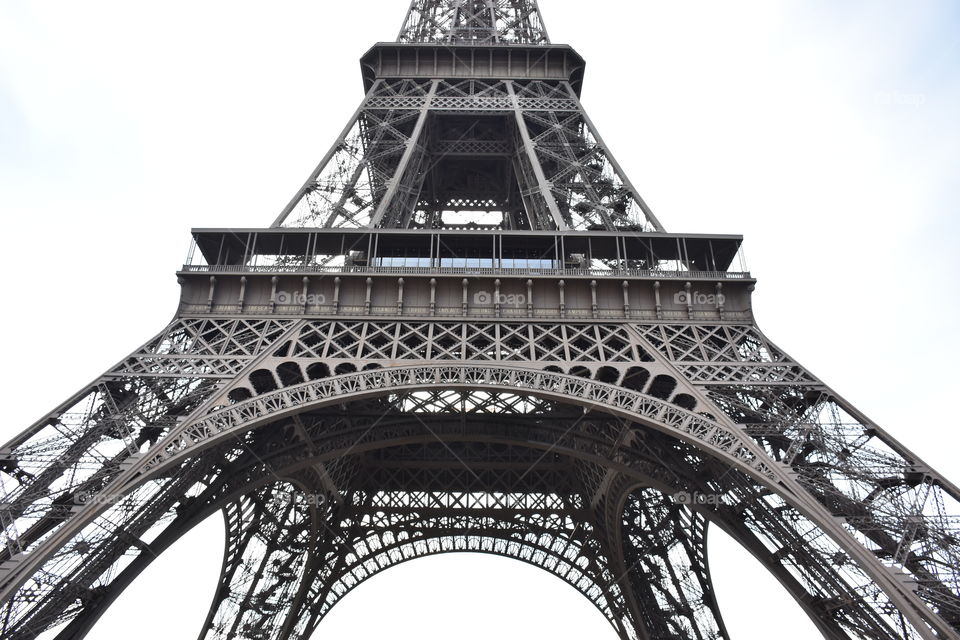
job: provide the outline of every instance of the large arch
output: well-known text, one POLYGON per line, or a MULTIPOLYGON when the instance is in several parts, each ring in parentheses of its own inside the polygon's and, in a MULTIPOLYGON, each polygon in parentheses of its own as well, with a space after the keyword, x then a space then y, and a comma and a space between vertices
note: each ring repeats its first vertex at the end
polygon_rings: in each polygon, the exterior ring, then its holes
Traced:
MULTIPOLYGON (((619 588, 607 564, 591 560, 589 570, 579 562, 587 557, 580 552, 587 544, 595 545, 599 542, 581 521, 565 528, 556 522, 542 522, 538 529, 529 521, 523 523, 509 522, 513 534, 524 533, 520 539, 506 535, 460 536, 442 533, 406 543, 401 541, 391 547, 378 547, 375 554, 358 559, 345 569, 338 583, 346 587, 323 603, 312 626, 340 599, 363 581, 383 570, 414 558, 448 552, 471 551, 494 553, 527 562, 556 575, 581 592, 609 619, 621 638, 645 637, 623 624, 630 621, 622 606, 615 612, 605 603, 611 591, 618 592, 619 588), (377 560, 376 570, 369 571, 369 561, 387 555, 387 562, 377 560), (575 535, 565 536, 558 532, 572 530, 575 535), (602 576, 602 582, 592 578, 590 574, 602 576), (565 549, 558 550, 555 542, 560 542, 565 549)), ((235 559, 241 555, 248 535, 264 530, 272 536, 276 531, 268 519, 257 519, 244 526, 239 515, 248 510, 244 506, 276 490, 276 477, 281 477, 287 486, 303 483, 302 473, 315 467, 317 459, 298 457, 286 458, 287 451, 274 449, 272 459, 252 453, 248 460, 251 467, 265 463, 273 470, 257 477, 244 467, 234 467, 232 477, 244 477, 249 482, 228 493, 214 486, 208 493, 216 500, 200 510, 194 504, 181 525, 180 535, 215 510, 223 508, 227 513, 228 531, 232 522, 235 526, 235 535, 229 536, 223 574, 233 573, 235 559)), ((121 575, 114 590, 106 596, 97 609, 76 620, 59 638, 82 638, 106 608, 154 557, 150 555, 121 575)), ((383 437, 374 440, 386 444, 394 444, 396 424, 382 424, 383 437)), ((176 541, 177 526, 174 531, 157 542, 153 550, 160 551, 176 541)), ((216 602, 208 624, 208 637, 216 637, 216 602)), ((286 437, 275 422, 262 428, 280 439, 286 437)), ((550 510, 541 496, 533 498, 540 510, 550 510)), ((290 451, 302 448, 302 442, 289 441, 290 451)), ((420 438, 421 443, 430 443, 434 437, 424 434, 420 438)), ((308 637, 308 628, 297 630, 297 637, 308 637)), ((255 597, 244 600, 262 603, 265 598, 255 597)), ((289 511, 290 503, 284 501, 283 508, 289 511)), ((370 446, 367 450, 376 451, 379 446, 370 446)), ((225 616, 229 620, 240 620, 234 616, 225 616)), ((334 453, 334 460, 344 452, 334 453)), ((687 517, 699 517, 691 512, 687 517)), ((460 530, 470 532, 469 526, 460 530)))
MULTIPOLYGON (((651 396, 607 384, 558 373, 518 368, 449 365, 384 369, 348 374, 273 391, 217 410, 187 424, 163 442, 165 448, 136 467, 138 477, 122 490, 128 493, 148 481, 169 477, 171 472, 231 440, 317 409, 378 398, 397 393, 414 393, 430 386, 458 393, 512 393, 519 397, 538 398, 618 417, 679 441, 736 471, 736 475, 768 495, 777 495, 781 502, 816 522, 817 512, 789 491, 789 479, 768 465, 753 445, 731 428, 651 396)), ((618 442, 622 433, 553 433, 552 439, 541 424, 535 431, 522 434, 525 447, 554 451, 635 479, 642 476, 643 462, 629 442, 618 442)), ((356 432, 326 433, 322 448, 313 442, 304 456, 301 441, 300 454, 289 455, 289 469, 329 462, 343 456, 345 447, 358 453, 422 441, 425 437, 420 426, 386 425, 392 430, 356 439, 356 432)), ((511 436, 502 429, 475 433, 434 432, 428 437, 445 442, 468 441, 507 442, 511 436)))
POLYGON ((382 368, 326 378, 266 393, 232 405, 215 407, 209 414, 189 422, 163 440, 163 445, 137 466, 143 478, 162 473, 203 448, 264 424, 315 407, 384 395, 389 392, 414 391, 434 387, 457 391, 480 390, 494 392, 507 390, 518 394, 578 405, 587 409, 600 410, 673 435, 725 460, 779 492, 784 489, 776 483, 783 478, 770 465, 762 449, 736 430, 718 421, 682 408, 661 398, 605 383, 551 371, 507 366, 501 364, 442 365, 382 368))

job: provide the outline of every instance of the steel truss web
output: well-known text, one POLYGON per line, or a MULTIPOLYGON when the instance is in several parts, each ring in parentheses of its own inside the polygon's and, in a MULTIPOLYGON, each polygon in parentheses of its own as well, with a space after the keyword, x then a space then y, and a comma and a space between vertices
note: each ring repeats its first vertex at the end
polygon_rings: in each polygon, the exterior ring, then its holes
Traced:
POLYGON ((437 213, 441 208, 481 208, 486 200, 507 211, 506 228, 657 231, 663 228, 627 179, 588 118, 569 81, 399 80, 377 80, 345 131, 276 223, 285 227, 361 228, 371 226, 387 228, 432 228, 438 226, 437 213), (463 154, 476 158, 477 152, 505 158, 506 176, 469 166, 470 189, 479 195, 462 201, 432 199, 435 192, 465 191, 449 168, 463 154), (460 128, 442 126, 456 116, 470 116, 470 125, 460 128), (447 170, 444 180, 432 174, 438 165, 447 170), (519 192, 511 203, 510 190, 519 192), (504 179, 511 188, 504 193, 504 179))
POLYGON ((398 40, 364 61, 368 94, 338 140, 263 239, 263 256, 203 246, 207 271, 181 273, 184 294, 178 316, 166 329, 0 449, 0 637, 25 640, 55 629, 61 640, 82 638, 125 588, 168 547, 210 514, 223 513, 227 531, 223 568, 201 637, 212 639, 308 638, 335 604, 372 575, 409 560, 441 553, 481 551, 536 565, 572 585, 601 611, 620 638, 728 639, 711 581, 706 539, 719 526, 774 574, 827 639, 960 639, 960 491, 767 339, 751 319, 748 273, 702 272, 678 245, 671 270, 603 283, 575 273, 595 248, 607 263, 628 269, 627 239, 664 242, 665 233, 599 135, 578 100, 582 62, 566 48, 551 44, 535 1, 414 0, 398 40), (522 254, 522 279, 491 281, 491 308, 476 312, 468 295, 482 274, 415 266, 402 278, 377 272, 373 248, 358 246, 361 228, 390 237, 429 238, 429 254, 471 261, 512 231, 557 239, 551 260, 522 254), (305 299, 311 283, 291 256, 315 267, 338 261, 331 302, 277 305, 279 277, 247 269, 260 256, 300 277, 305 299), (710 286, 717 303, 696 309, 690 299, 694 286, 710 286), (588 235, 599 246, 559 254, 565 238, 588 235), (333 238, 344 247, 336 256, 321 253, 315 243, 333 238), (504 314, 501 286, 525 300, 504 314))
POLYGON ((458 0, 439 2, 435 0, 413 0, 397 41, 416 43, 431 42, 457 44, 476 44, 495 45, 526 44, 539 45, 550 43, 536 0, 458 0))

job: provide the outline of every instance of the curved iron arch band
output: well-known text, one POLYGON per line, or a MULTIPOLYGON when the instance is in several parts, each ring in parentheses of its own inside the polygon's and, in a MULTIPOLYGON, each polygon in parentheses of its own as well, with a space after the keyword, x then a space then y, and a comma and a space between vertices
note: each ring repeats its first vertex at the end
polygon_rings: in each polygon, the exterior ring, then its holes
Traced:
POLYGON ((315 406, 383 395, 393 390, 414 391, 428 387, 462 390, 512 391, 520 394, 553 399, 634 420, 690 443, 706 452, 729 462, 736 468, 755 478, 786 499, 826 532, 876 581, 919 630, 926 628, 925 622, 938 622, 929 609, 913 600, 916 596, 860 544, 846 536, 823 507, 792 478, 788 469, 770 459, 760 447, 733 428, 673 405, 667 401, 617 386, 564 374, 498 364, 441 364, 377 369, 328 378, 274 391, 216 411, 184 425, 161 443, 162 449, 142 462, 143 473, 151 474, 170 467, 197 450, 228 436, 315 406))
POLYGON ((724 425, 655 397, 613 385, 564 374, 501 365, 464 365, 450 364, 376 369, 328 378, 278 390, 226 407, 183 425, 160 443, 160 448, 138 466, 144 479, 177 464, 197 451, 232 435, 313 407, 384 395, 390 391, 415 391, 430 387, 460 390, 510 391, 582 406, 634 420, 679 438, 732 463, 739 469, 772 486, 781 479, 767 459, 765 453, 747 437, 724 425))
MULTIPOLYGON (((356 434, 352 429, 335 433, 317 433, 323 444, 319 446, 304 447, 302 442, 290 442, 286 449, 272 450, 269 457, 251 456, 249 463, 254 466, 266 465, 271 471, 260 470, 264 478, 276 473, 290 480, 297 473, 310 465, 311 460, 330 460, 338 458, 354 441, 356 434)), ((431 442, 435 437, 414 426, 414 421, 405 420, 390 424, 379 423, 369 442, 362 443, 360 449, 369 450, 406 443, 410 441, 431 442), (401 426, 409 423, 408 428, 401 426)), ((655 476, 645 476, 650 472, 638 457, 642 452, 633 451, 624 453, 625 457, 616 465, 619 471, 629 471, 632 477, 642 478, 643 486, 649 486, 662 493, 676 492, 682 486, 664 483, 655 476)), ((591 455, 588 449, 600 444, 600 439, 595 437, 588 442, 558 441, 556 450, 562 454, 596 462, 603 462, 600 458, 591 455)), ((758 548, 745 543, 739 532, 728 531, 773 573, 783 580, 782 567, 767 554, 757 553, 758 548)), ((548 438, 543 434, 534 434, 539 442, 529 442, 525 439, 531 434, 512 434, 517 439, 515 443, 542 449, 549 445, 548 438)), ((245 482, 243 486, 249 490, 267 486, 270 482, 256 481, 254 475, 235 469, 235 477, 249 478, 250 482, 245 482)), ((803 607, 805 592, 798 584, 784 584, 803 607)), ((552 425, 544 427, 555 436, 564 430, 562 425, 552 425)), ((501 434, 494 434, 498 443, 513 431, 505 428, 501 434)), ((229 494, 238 499, 245 491, 238 486, 229 494)), ((275 431, 274 436, 283 441, 288 440, 281 431, 275 431)), ((475 433, 464 434, 467 440, 477 440, 475 433)), ((836 638, 848 636, 825 633, 825 637, 836 638)), ((216 510, 225 503, 219 502, 215 505, 207 505, 216 510)), ((609 440, 603 450, 609 452, 609 440)), ((128 576, 127 585, 136 576, 128 576)), ((196 457, 197 462, 202 462, 202 457, 196 457)), ((268 422, 268 428, 276 423, 268 422)), ((71 640, 79 636, 70 635, 71 640)))
MULTIPOLYGON (((825 525, 830 516, 789 477, 788 470, 769 459, 759 447, 730 427, 672 405, 664 400, 612 385, 563 374, 503 365, 462 365, 452 364, 378 369, 333 377, 279 390, 218 410, 181 426, 157 445, 162 450, 137 461, 121 475, 116 486, 124 493, 227 437, 311 408, 385 395, 393 391, 416 391, 428 387, 455 390, 488 390, 547 398, 630 419, 690 443, 707 453, 725 460, 779 494, 824 531, 871 576, 924 634, 924 617, 929 622, 931 612, 912 601, 905 586, 896 584, 896 577, 874 559, 855 541, 836 535, 838 527, 825 525)), ((72 523, 52 537, 54 545, 61 538, 65 544, 72 532, 90 522, 101 510, 92 505, 72 523)), ((47 546, 45 555, 32 558, 33 571, 52 553, 47 546)))

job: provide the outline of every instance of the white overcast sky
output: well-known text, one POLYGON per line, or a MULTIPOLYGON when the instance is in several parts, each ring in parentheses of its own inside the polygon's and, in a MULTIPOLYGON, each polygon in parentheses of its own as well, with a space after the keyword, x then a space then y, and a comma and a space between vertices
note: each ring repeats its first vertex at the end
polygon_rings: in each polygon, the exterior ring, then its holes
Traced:
MULTIPOLYGON (((957 397, 959 225, 955 207, 960 190, 960 4, 954 0, 689 0, 682 2, 541 0, 553 42, 573 44, 588 60, 583 102, 627 173, 670 231, 744 233, 750 268, 760 280, 754 304, 761 326, 773 340, 954 481, 959 480, 957 397)), ((7 270, 3 285, 2 441, 11 437, 161 329, 174 313, 178 292, 174 272, 185 256, 191 227, 267 226, 328 148, 362 97, 358 58, 375 41, 395 38, 407 0, 312 1, 176 0, 149 3, 126 0, 4 0, 0 6, 0 205, 7 270)), ((388 571, 347 597, 322 625, 316 637, 474 638, 550 636, 556 638, 615 637, 600 615, 573 590, 546 574, 511 561, 479 556, 428 558, 388 571)), ((194 637, 212 595, 221 560, 222 526, 215 518, 195 530, 133 586, 90 637, 96 640, 127 637, 132 624, 142 639, 194 637)), ((710 543, 715 579, 732 635, 738 640, 767 638, 808 639, 817 635, 775 583, 741 551, 719 539, 710 543)))

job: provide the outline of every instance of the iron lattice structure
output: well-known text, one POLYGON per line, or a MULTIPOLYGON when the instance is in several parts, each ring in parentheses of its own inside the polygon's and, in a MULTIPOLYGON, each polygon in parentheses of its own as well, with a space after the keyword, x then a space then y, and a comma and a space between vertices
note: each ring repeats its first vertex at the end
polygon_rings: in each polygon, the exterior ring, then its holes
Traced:
POLYGON ((220 510, 228 527, 223 572, 201 638, 308 638, 333 605, 364 580, 398 563, 432 554, 465 551, 499 554, 533 564, 564 579, 593 602, 622 638, 728 638, 711 584, 705 536, 713 525, 729 533, 776 576, 828 639, 960 638, 960 510, 957 489, 761 334, 751 312, 752 276, 736 263, 741 237, 667 234, 630 183, 578 102, 584 62, 570 47, 551 45, 534 1, 414 0, 397 43, 378 44, 361 59, 367 96, 321 164, 269 229, 195 230, 192 254, 179 274, 183 297, 171 326, 0 449, 2 638, 20 640, 58 628, 57 639, 80 638, 146 566, 199 521, 220 510))

